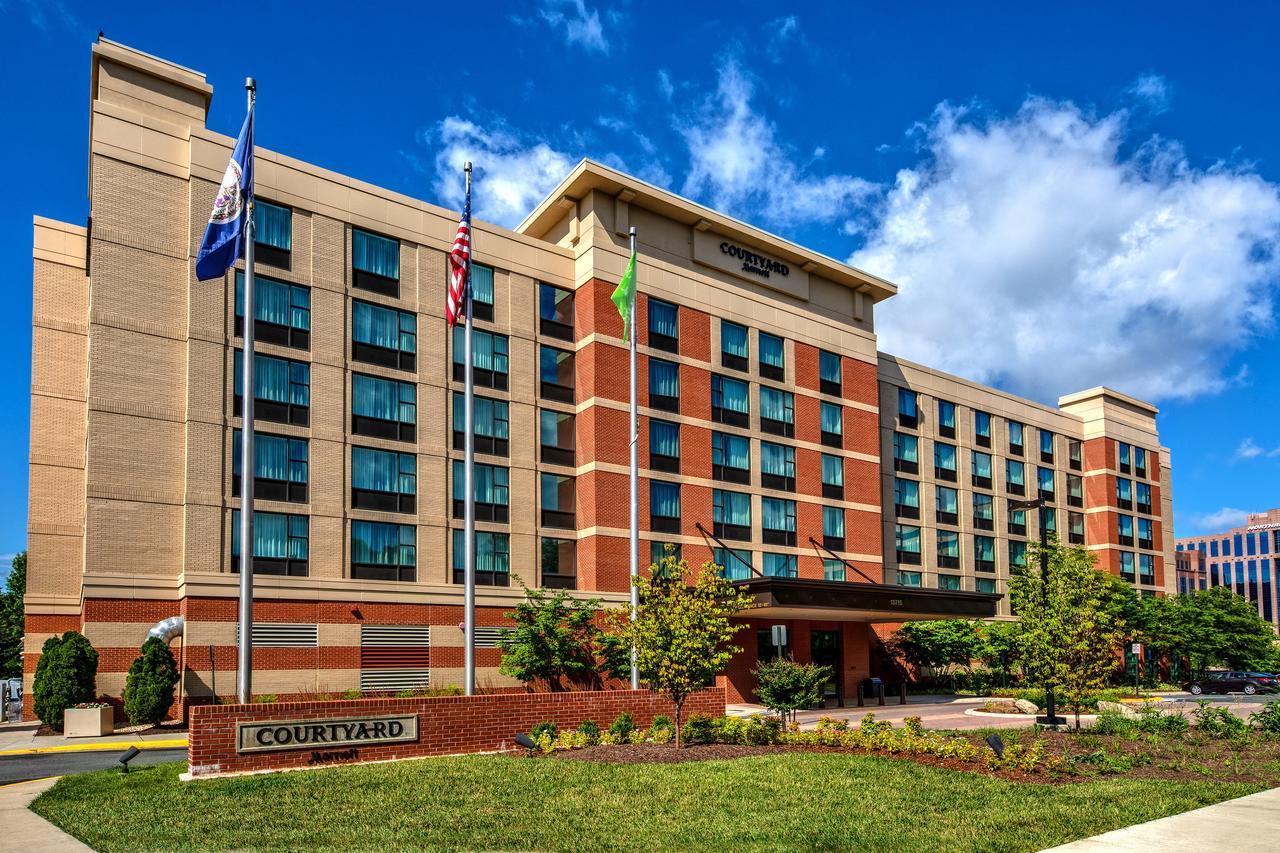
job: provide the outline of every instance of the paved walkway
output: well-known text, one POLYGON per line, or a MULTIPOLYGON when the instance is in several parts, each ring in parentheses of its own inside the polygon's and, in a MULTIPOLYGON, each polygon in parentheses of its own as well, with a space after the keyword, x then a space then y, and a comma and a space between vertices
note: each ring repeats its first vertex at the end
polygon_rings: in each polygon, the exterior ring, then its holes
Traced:
POLYGON ((65 851, 91 851, 89 847, 64 832, 30 810, 29 805, 37 796, 50 788, 56 782, 56 778, 50 778, 0 787, 0 827, 4 828, 0 836, 0 851, 22 851, 28 853, 35 851, 58 853, 65 851))
POLYGON ((38 754, 48 752, 64 752, 110 750, 122 751, 130 745, 136 746, 141 749, 182 748, 187 747, 187 733, 163 729, 150 729, 143 731, 119 733, 102 737, 86 738, 71 738, 61 735, 36 736, 39 724, 34 722, 0 724, 0 756, 38 754))
MULTIPOLYGON (((907 716, 920 716, 926 728, 939 729, 1020 728, 1034 725, 1033 717, 1006 716, 1002 717, 966 715, 965 710, 981 707, 988 699, 984 698, 931 695, 913 695, 908 697, 908 705, 900 705, 898 697, 886 698, 886 704, 880 707, 874 700, 862 708, 850 703, 845 708, 831 708, 798 712, 797 721, 802 729, 813 729, 820 718, 825 716, 857 723, 868 713, 873 713, 878 720, 887 720, 899 725, 907 716)), ((761 705, 738 704, 727 706, 727 714, 737 716, 745 716, 755 713, 766 713, 761 705)))
POLYGON ((1234 853, 1268 853, 1277 849, 1277 839, 1280 835, 1280 787, 1172 816, 1120 829, 1052 848, 1052 853, 1147 853, 1157 850, 1166 853, 1201 853, 1214 850, 1230 850, 1234 853))

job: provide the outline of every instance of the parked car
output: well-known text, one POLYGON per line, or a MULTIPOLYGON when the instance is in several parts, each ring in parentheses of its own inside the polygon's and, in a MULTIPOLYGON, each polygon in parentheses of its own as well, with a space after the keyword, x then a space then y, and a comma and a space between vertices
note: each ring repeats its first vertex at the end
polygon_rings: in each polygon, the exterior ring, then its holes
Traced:
POLYGON ((1194 695, 1213 693, 1223 694, 1237 692, 1252 695, 1262 692, 1280 692, 1280 678, 1270 674, 1236 671, 1213 671, 1205 673, 1202 678, 1191 681, 1184 685, 1183 689, 1194 695))

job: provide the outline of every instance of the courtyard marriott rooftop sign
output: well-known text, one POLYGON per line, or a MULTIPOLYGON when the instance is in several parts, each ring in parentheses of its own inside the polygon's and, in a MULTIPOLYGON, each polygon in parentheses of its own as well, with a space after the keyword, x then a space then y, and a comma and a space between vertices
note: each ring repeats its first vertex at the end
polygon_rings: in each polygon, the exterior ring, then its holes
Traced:
POLYGON ((696 262, 723 272, 790 295, 802 299, 809 299, 809 274, 805 269, 795 267, 790 264, 710 230, 700 230, 696 225, 693 230, 693 257, 696 262))
POLYGON ((236 752, 242 753, 344 746, 361 746, 414 741, 418 740, 418 719, 416 714, 288 721, 271 720, 237 723, 236 752))

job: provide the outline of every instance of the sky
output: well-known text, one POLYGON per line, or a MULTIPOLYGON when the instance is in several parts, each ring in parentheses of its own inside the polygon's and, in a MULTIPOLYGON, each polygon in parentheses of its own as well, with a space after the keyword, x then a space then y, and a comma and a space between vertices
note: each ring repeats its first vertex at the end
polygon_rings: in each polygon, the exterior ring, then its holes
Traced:
MULTIPOLYGON (((209 125, 232 136, 244 117, 243 77, 258 79, 257 144, 418 198, 458 207, 463 160, 477 163, 476 215, 512 227, 585 155, 896 282, 901 292, 877 310, 880 349, 1050 404, 1064 394, 1102 383, 1158 404, 1161 440, 1172 449, 1176 533, 1189 536, 1240 523, 1244 513, 1280 505, 1280 354, 1276 302, 1280 285, 1280 118, 1274 99, 1280 88, 1280 7, 1238 2, 1214 9, 1184 2, 1074 3, 1040 11, 1009 3, 805 3, 735 3, 712 15, 690 3, 547 0, 474 5, 308 3, 305 16, 291 4, 261 0, 249 6, 0 0, 0 101, 9 120, 0 144, 7 196, 0 206, 0 267, 11 273, 0 294, 6 314, 27 319, 31 311, 31 215, 85 223, 89 50, 98 33, 206 73, 215 90, 209 125)), ((1 340, 0 404, 10 415, 0 422, 0 567, 25 546, 31 331, 24 319, 1 340)))

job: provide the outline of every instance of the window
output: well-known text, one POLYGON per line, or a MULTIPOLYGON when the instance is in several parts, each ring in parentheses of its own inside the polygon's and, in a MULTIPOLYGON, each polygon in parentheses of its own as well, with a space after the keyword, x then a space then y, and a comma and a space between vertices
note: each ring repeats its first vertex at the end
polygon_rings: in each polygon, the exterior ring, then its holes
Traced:
POLYGON ((540 563, 543 589, 576 589, 576 540, 542 536, 540 546, 540 563))
POLYGON ((354 286, 393 297, 399 297, 399 264, 400 246, 399 241, 357 229, 352 229, 352 270, 354 286))
POLYGON ((416 527, 408 524, 395 524, 353 520, 351 524, 351 576, 358 579, 411 582, 416 579, 416 527))
POLYGON ((749 440, 743 437, 719 432, 712 432, 712 449, 713 479, 743 484, 750 484, 749 440))
POLYGON ((410 371, 416 370, 416 317, 412 314, 355 300, 352 307, 352 360, 410 371))
MULTIPOLYGON (((474 503, 476 521, 506 523, 509 519, 509 472, 506 467, 474 463, 474 503)), ((465 512, 465 461, 455 459, 452 464, 453 484, 452 491, 454 519, 463 519, 465 512)))
POLYGON ((712 417, 713 421, 746 428, 749 424, 749 408, 748 383, 719 375, 712 375, 712 417))
POLYGON ((955 405, 950 402, 942 400, 937 400, 938 434, 943 437, 954 438, 956 434, 956 414, 955 405))
POLYGON ((1054 483, 1054 473, 1052 469, 1041 467, 1037 467, 1037 483, 1040 496, 1047 501, 1053 501, 1055 488, 1054 483))
POLYGON ((975 567, 976 571, 995 572, 995 539, 989 536, 974 535, 975 567))
POLYGON ((992 578, 976 578, 975 590, 980 593, 991 594, 996 594, 996 581, 992 578))
MULTIPOLYGON (((510 586, 510 551, 508 534, 476 531, 475 536, 475 581, 477 585, 492 586, 510 586)), ((456 528, 453 532, 453 581, 456 585, 465 583, 465 531, 456 528)))
POLYGON ((678 562, 682 556, 682 545, 675 543, 669 543, 656 540, 650 542, 650 560, 652 565, 656 567, 661 566, 662 561, 668 556, 668 551, 673 559, 678 562))
POLYGON ((843 509, 834 507, 823 507, 823 541, 824 547, 836 551, 842 551, 845 547, 845 515, 843 509))
POLYGON ((846 566, 842 560, 829 558, 823 558, 823 579, 827 581, 837 581, 844 582, 846 579, 846 566))
POLYGON ((761 440, 761 484, 763 488, 791 491, 795 491, 796 482, 795 475, 795 448, 761 440))
POLYGON ((819 376, 820 380, 819 387, 822 392, 838 396, 842 394, 842 368, 841 357, 837 354, 820 349, 819 356, 819 376))
POLYGON ((648 298, 648 320, 649 342, 650 347, 674 353, 678 351, 678 332, 677 307, 673 304, 652 298, 648 298))
POLYGON ((356 434, 411 442, 416 440, 416 385, 357 373, 353 375, 352 394, 352 431, 356 434))
POLYGON ((761 520, 763 541, 768 544, 796 546, 796 506, 794 500, 765 497, 761 499, 762 516, 761 520))
MULTIPOLYGON (((254 421, 268 421, 305 426, 309 425, 309 386, 310 364, 254 353, 254 421)), ((233 377, 234 415, 242 416, 243 353, 236 349, 234 356, 233 377)))
POLYGON ((1069 467, 1074 470, 1081 471, 1083 466, 1082 455, 1082 443, 1077 440, 1068 440, 1068 451, 1069 467))
POLYGON ((1021 456, 1024 452, 1025 438, 1024 434, 1025 430, 1024 425, 1017 421, 1008 421, 1009 439, 1009 452, 1014 455, 1021 456))
POLYGON ((893 437, 894 471, 914 474, 918 472, 918 437, 895 432, 893 437))
POLYGON ((1012 568, 1026 568, 1027 564, 1027 546, 1025 542, 1016 540, 1010 540, 1008 544, 1009 548, 1009 566, 1012 568))
POLYGON ((1012 535, 1025 536, 1027 531, 1026 524, 1026 509, 1014 509, 1010 508, 1008 512, 1008 532, 1012 535))
POLYGON ((987 447, 991 447, 991 417, 989 413, 978 411, 974 411, 974 417, 975 437, 976 443, 980 446, 987 447))
POLYGON ((972 451, 971 456, 971 473, 972 483, 975 487, 987 489, 992 488, 992 455, 977 451, 972 451))
POLYGON ((1151 514, 1153 510, 1151 494, 1151 486, 1146 483, 1138 482, 1136 485, 1136 496, 1137 510, 1142 513, 1151 514))
POLYGON ((1040 428, 1039 432, 1041 461, 1052 463, 1054 459, 1054 437, 1052 432, 1040 428))
POLYGON ((960 576, 939 574, 937 579, 938 581, 938 587, 940 590, 957 591, 961 589, 961 580, 960 576))
POLYGON ((939 530, 937 534, 937 565, 941 568, 960 568, 960 535, 957 531, 939 530))
POLYGON ((749 360, 748 330, 745 326, 725 320, 721 320, 721 364, 727 368, 742 371, 748 370, 749 360))
MULTIPOLYGON (((306 439, 272 435, 257 432, 254 438, 254 496, 258 499, 306 503, 308 498, 308 443, 306 439)), ((232 468, 233 472, 232 495, 241 495, 242 463, 242 431, 237 429, 233 431, 232 468)))
POLYGON ((473 263, 470 270, 470 282, 472 297, 472 309, 474 319, 489 321, 494 321, 494 270, 489 267, 473 263))
POLYGON ((764 378, 780 381, 785 381, 785 363, 784 342, 782 338, 760 331, 758 344, 759 348, 759 361, 760 375, 764 378))
MULTIPOLYGON (((475 395, 473 401, 474 445, 476 452, 507 457, 509 451, 509 405, 507 401, 492 399, 475 395)), ((465 450, 465 396, 463 392, 452 392, 452 445, 455 450, 465 450)), ((572 415, 570 419, 570 436, 572 436, 572 415)), ((572 464, 572 455, 569 462, 564 464, 572 464)))
POLYGON ((676 363, 651 357, 648 359, 649 371, 649 404, 651 408, 671 412, 679 412, 679 369, 676 363))
POLYGON ((574 325, 575 321, 574 304, 574 292, 544 283, 539 283, 539 313, 540 331, 542 335, 569 341, 574 340, 574 325))
MULTIPOLYGON (((474 384, 479 387, 486 387, 498 390, 507 390, 509 365, 507 336, 473 329, 473 355, 472 359, 474 384)), ((453 380, 461 382, 465 381, 464 340, 464 327, 460 324, 453 327, 452 348, 453 380)))
MULTIPOLYGON (((253 516, 253 574, 303 576, 308 575, 309 517, 302 515, 294 515, 259 511, 255 510, 253 516)), ((233 510, 231 518, 231 567, 233 572, 239 572, 241 557, 240 524, 240 510, 233 510)))
POLYGON ((841 457, 823 453, 821 458, 822 472, 822 494, 826 499, 844 499, 844 478, 843 461, 841 457))
POLYGON ((650 528, 657 532, 680 533, 680 489, 679 484, 650 480, 650 528))
MULTIPOLYGON (((254 332, 256 341, 303 349, 310 349, 311 307, 311 290, 307 287, 288 283, 257 275, 254 284, 254 332)), ((244 300, 244 272, 237 269, 235 300, 235 335, 243 336, 244 300)))
POLYGON ((1010 493, 1020 495, 1025 494, 1025 468, 1024 463, 1014 460, 1006 460, 1006 490, 1010 493))
POLYGON ((541 510, 541 524, 545 526, 573 529, 575 525, 576 499, 575 480, 573 476, 544 472, 540 476, 541 510))
POLYGON ((1131 453, 1132 449, 1130 445, 1122 442, 1118 444, 1118 466, 1121 473, 1131 473, 1131 453))
POLYGON ((1134 472, 1137 477, 1147 478, 1147 455, 1145 450, 1136 446, 1133 450, 1134 466, 1134 472))
POLYGON ((1067 474, 1067 501, 1068 505, 1079 508, 1083 506, 1083 482, 1080 476, 1067 474))
POLYGON ((1133 546, 1134 542, 1134 520, 1132 516, 1120 515, 1117 518, 1118 539, 1119 545, 1133 546))
POLYGON ((823 401, 820 405, 820 420, 821 442, 825 446, 843 447, 843 411, 841 406, 823 401))
POLYGON ((1084 544, 1084 515, 1080 513, 1068 512, 1068 543, 1074 545, 1080 545, 1084 544))
POLYGON ((262 263, 290 270, 292 235, 292 208, 273 203, 254 197, 254 220, 255 264, 262 263))
POLYGON ((934 442, 935 456, 935 478, 953 482, 957 480, 957 470, 956 449, 954 445, 938 442, 934 442))
POLYGON ((541 344, 539 358, 540 393, 543 398, 566 403, 574 402, 575 376, 574 371, 574 353, 541 344))
POLYGON ((898 563, 921 565, 921 554, 920 531, 919 527, 898 524, 895 528, 896 557, 898 563))
POLYGON ((901 427, 910 428, 916 428, 918 424, 917 396, 915 392, 902 388, 898 388, 898 422, 901 427))
POLYGON ((895 499, 895 513, 898 518, 916 519, 920 518, 919 499, 919 486, 917 481, 896 477, 894 481, 895 499))
POLYGON ((768 577, 794 578, 798 576, 796 556, 766 552, 764 555, 763 574, 768 577))
POLYGON ((994 530, 994 502, 991 495, 979 493, 973 493, 973 502, 974 528, 984 530, 994 530))
POLYGON ((922 586, 922 573, 917 571, 900 571, 897 572, 898 578, 898 585, 906 587, 913 587, 918 588, 922 586))
POLYGON ((751 500, 748 494, 717 489, 713 491, 713 517, 714 535, 722 538, 749 541, 751 534, 751 500))
POLYGON ((794 399, 792 393, 768 387, 760 386, 760 397, 761 430, 766 433, 788 437, 794 437, 794 399))
MULTIPOLYGON (((1139 576, 1139 583, 1151 585, 1155 584, 1154 561, 1154 556, 1147 554, 1139 554, 1137 558, 1138 562, 1139 576)), ((1252 589, 1253 582, 1251 580, 1251 593, 1249 597, 1251 601, 1257 600, 1256 590, 1252 589)))
POLYGON ((716 564, 721 567, 721 575, 730 580, 745 580, 750 578, 753 572, 753 565, 751 551, 718 547, 713 550, 713 559, 716 564))
POLYGON ((680 433, 678 424, 654 418, 649 418, 649 437, 650 469, 670 473, 680 473, 680 433))
POLYGON ((1133 508, 1132 480, 1119 478, 1116 481, 1116 503, 1118 508, 1128 510, 1133 508))
POLYGON ((1151 549, 1154 547, 1153 532, 1153 524, 1150 519, 1136 518, 1137 542, 1138 548, 1151 549))
POLYGON ((352 506, 359 509, 411 513, 416 512, 416 455, 356 446, 351 450, 352 506))
POLYGON ((1039 511, 1039 518, 1042 532, 1047 535, 1051 535, 1056 534, 1057 528, 1056 521, 1057 515, 1056 510, 1049 507, 1042 507, 1039 511))
POLYGON ((540 459, 545 463, 570 466, 574 464, 576 444, 574 415, 546 409, 541 409, 539 415, 540 459))
POLYGON ((937 523, 954 525, 958 523, 958 493, 956 489, 940 485, 935 487, 935 494, 936 504, 935 515, 937 523))
POLYGON ((1131 552, 1120 552, 1120 575, 1123 580, 1130 582, 1135 582, 1135 567, 1134 554, 1131 552))

